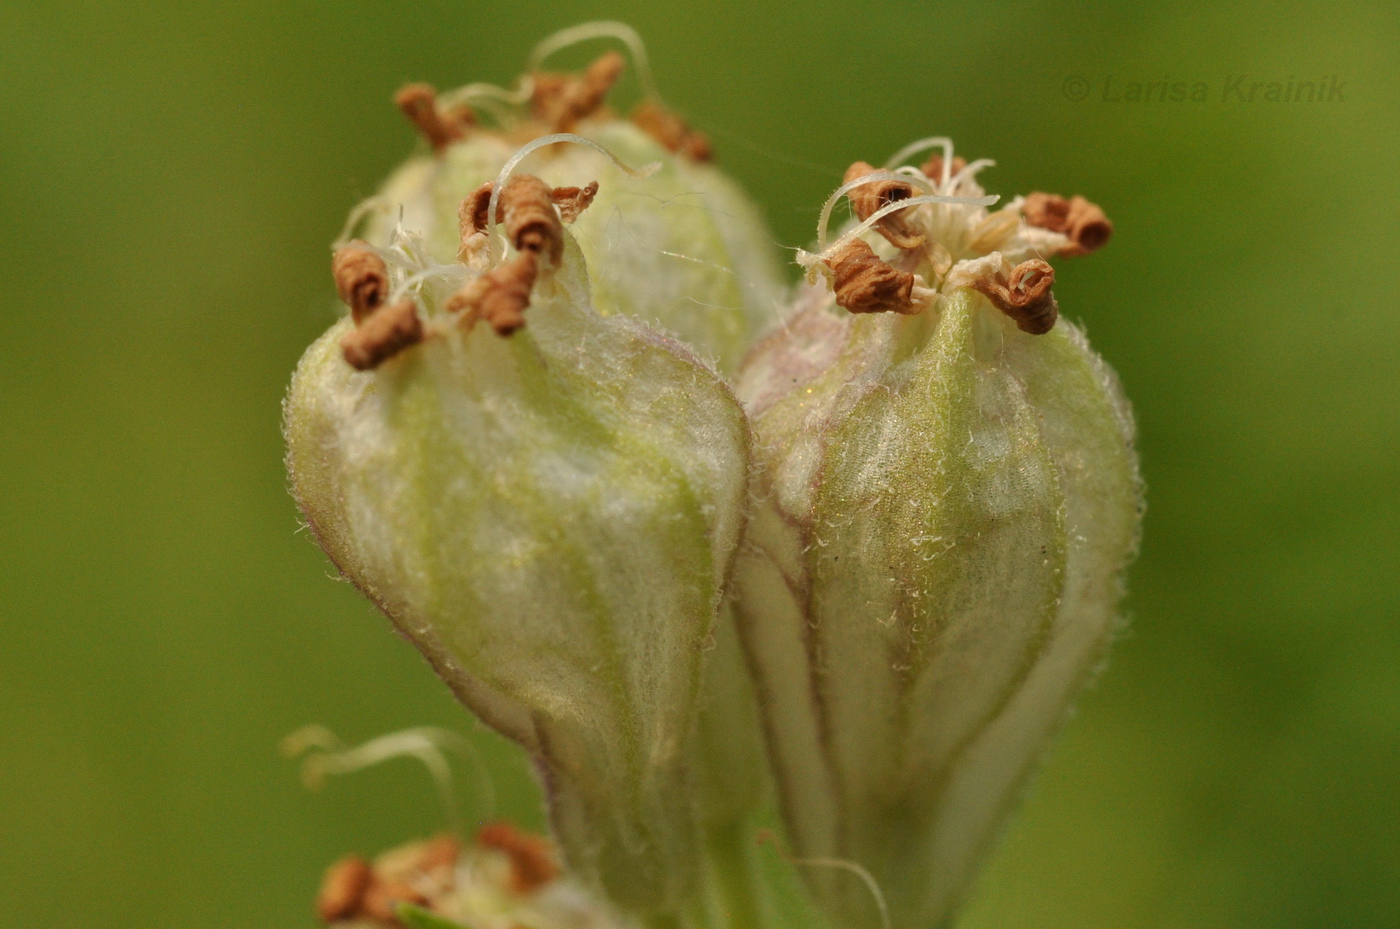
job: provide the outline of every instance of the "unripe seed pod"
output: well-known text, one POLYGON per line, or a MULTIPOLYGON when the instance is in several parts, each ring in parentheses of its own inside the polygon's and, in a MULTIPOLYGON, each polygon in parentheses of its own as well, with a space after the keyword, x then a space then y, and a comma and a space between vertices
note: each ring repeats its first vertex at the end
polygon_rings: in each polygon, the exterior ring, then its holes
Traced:
MULTIPOLYGON (((685 750, 695 723, 710 638, 742 527, 748 468, 748 431, 741 407, 721 379, 685 349, 629 317, 602 317, 591 306, 581 251, 562 230, 562 259, 556 266, 524 250, 476 281, 494 282, 470 304, 496 329, 457 327, 445 309, 429 317, 428 337, 390 364, 361 373, 345 363, 339 345, 393 310, 381 308, 357 331, 344 319, 308 350, 296 372, 285 408, 288 465, 297 499, 318 540, 337 566, 419 647, 465 703, 533 755, 549 795, 555 833, 573 872, 628 909, 646 913, 679 906, 697 873, 685 750), (506 339, 497 333, 516 328, 490 301, 512 299, 513 268, 537 269, 527 286, 529 324, 506 339)), ((418 297, 428 309, 446 302, 450 290, 425 286, 418 297)), ((386 906, 399 892, 387 886, 365 905, 386 906)), ((415 254, 411 241, 391 253, 415 254)))
MULTIPOLYGON (((854 317, 841 310, 843 253, 878 260, 853 230, 807 261, 815 271, 831 267, 833 292, 820 284, 801 293, 790 317, 747 358, 739 387, 756 434, 759 500, 735 574, 740 631, 752 663, 790 837, 800 857, 858 865, 880 887, 894 929, 920 929, 943 924, 954 911, 1052 733, 1103 656, 1116 625, 1122 572, 1134 553, 1141 504, 1131 416, 1113 375, 1072 325, 1056 317, 1050 265, 1031 258, 1014 267, 1000 251, 979 255, 970 244, 1001 228, 997 245, 1014 255, 1079 248, 1069 237, 988 216, 976 185, 964 179, 961 202, 908 200, 907 231, 926 239, 927 247, 892 259, 933 296, 913 315, 899 298, 854 317)), ((848 870, 803 869, 811 889, 834 925, 875 929, 882 920, 865 884, 848 870)))

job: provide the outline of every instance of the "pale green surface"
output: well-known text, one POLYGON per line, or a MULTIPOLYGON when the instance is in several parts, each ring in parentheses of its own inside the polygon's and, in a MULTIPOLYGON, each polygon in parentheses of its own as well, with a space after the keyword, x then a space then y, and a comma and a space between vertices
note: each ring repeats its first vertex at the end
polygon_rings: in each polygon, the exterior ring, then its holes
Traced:
MULTIPOLYGON (((750 647, 779 760, 778 776, 798 851, 805 857, 858 861, 882 887, 896 929, 940 923, 953 911, 1043 747, 1104 652, 1116 620, 1120 571, 1133 551, 1140 506, 1130 424, 1115 384, 1072 325, 1064 321, 1046 336, 1028 336, 974 291, 946 295, 936 314, 833 317, 822 299, 750 357, 743 379, 749 396, 793 381, 780 399, 754 403, 757 459, 771 478, 759 484, 778 512, 756 519, 736 570, 741 635, 750 647), (813 342, 840 347, 833 362, 797 362, 813 342)), ((868 889, 852 876, 823 873, 812 882, 840 926, 880 927, 868 889)))
POLYGON ((384 609, 487 721, 541 757, 553 804, 553 824, 574 868, 618 902, 644 912, 673 909, 689 891, 697 868, 685 752, 722 587, 741 534, 748 468, 748 430, 736 397, 695 357, 623 317, 601 318, 591 304, 580 251, 569 237, 562 265, 535 283, 528 328, 507 340, 485 327, 436 339, 370 373, 356 373, 343 363, 337 343, 349 324, 338 323, 310 349, 298 368, 285 411, 293 489, 321 543, 346 575, 384 609))
MULTIPOLYGON (((990 190, 1081 192, 1106 206, 1118 233, 1102 254, 1061 265, 1060 302, 1121 374, 1138 413, 1149 502, 1142 557, 1130 575, 1131 629, 1059 744, 962 921, 970 929, 1330 929, 1387 925, 1400 909, 1400 641, 1397 317, 1388 270, 1396 249, 1400 23, 1391 4, 1045 6, 1019 3, 861 8, 721 2, 691 9, 620 3, 511 7, 439 2, 404 10, 387 4, 10 4, 0 11, 0 211, 12 233, 0 271, 10 324, 0 363, 3 387, 0 708, 0 925, 175 927, 310 927, 309 901, 322 866, 347 850, 375 851, 441 825, 426 777, 405 761, 306 794, 274 747, 285 732, 316 719, 352 740, 419 723, 471 727, 419 658, 328 567, 297 526, 281 463, 278 406, 296 359, 332 319, 326 248, 353 202, 372 192, 413 143, 388 97, 402 81, 509 80, 535 38, 589 16, 624 16, 649 38, 663 93, 714 135, 721 162, 755 192, 786 246, 807 244, 821 203, 852 159, 877 160, 915 136, 947 131, 965 152, 1001 160, 984 178, 990 190), (1227 75, 1340 74, 1347 101, 1311 106, 1070 103, 1060 93, 1066 76, 1207 80, 1217 95, 1227 75)), ((481 735, 507 811, 540 822, 518 759, 481 735)))

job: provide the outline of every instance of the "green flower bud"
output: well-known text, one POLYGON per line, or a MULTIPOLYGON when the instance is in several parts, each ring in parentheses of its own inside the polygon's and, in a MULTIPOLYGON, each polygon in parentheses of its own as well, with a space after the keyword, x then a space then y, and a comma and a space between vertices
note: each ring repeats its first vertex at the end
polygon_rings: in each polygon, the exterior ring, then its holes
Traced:
MULTIPOLYGON (((1021 199, 994 213, 972 177, 984 163, 954 166, 950 144, 934 165, 892 173, 857 164, 843 187, 862 222, 805 262, 832 282, 800 293, 794 313, 747 360, 740 385, 755 432, 762 509, 753 516, 736 572, 741 632, 753 663, 790 838, 803 858, 844 862, 874 878, 896 929, 935 926, 951 915, 1052 734, 1105 652, 1117 622, 1122 572, 1134 553, 1141 503, 1131 416, 1113 375, 1075 326, 1057 318, 1050 267, 1029 255, 1087 250, 1074 223, 1034 214, 1021 199)), ((879 926, 881 913, 866 885, 847 869, 804 868, 821 907, 840 927, 879 926)))
POLYGON ((421 239, 400 228, 385 248, 361 247, 359 266, 387 273, 389 294, 371 287, 341 289, 374 296, 310 347, 297 369, 284 409, 289 465, 295 495, 318 540, 341 571, 387 614, 471 708, 534 755, 548 793, 555 831, 572 871, 630 910, 646 912, 673 906, 693 879, 695 847, 684 756, 699 706, 699 691, 725 579, 742 530, 748 465, 748 429, 737 399, 707 365, 679 345, 628 316, 603 316, 593 307, 583 253, 555 216, 545 184, 530 180, 505 189, 537 200, 509 206, 504 224, 519 252, 481 275, 461 263, 436 261, 421 239), (384 314, 402 309, 418 323, 418 343, 398 341, 366 371, 350 367, 352 341, 384 314))
POLYGON ((615 24, 592 24, 582 32, 570 30, 540 44, 531 65, 566 44, 609 35, 631 42, 649 97, 637 108, 636 121, 619 118, 602 104, 623 63, 616 53, 605 55, 579 77, 535 72, 516 93, 474 84, 434 99, 430 89, 417 84, 400 93, 400 103, 429 141, 433 150, 412 157, 367 204, 365 239, 379 246, 399 219, 424 235, 431 254, 442 262, 456 257, 459 247, 459 208, 482 184, 491 182, 522 144, 564 131, 599 145, 629 165, 659 164, 659 170, 644 179, 619 176, 600 152, 577 145, 553 145, 536 152, 520 167, 559 188, 601 181, 591 207, 580 216, 573 230, 588 263, 595 308, 604 315, 622 312, 661 326, 728 372, 735 369, 754 337, 776 320, 786 289, 775 245, 756 206, 726 175, 709 163, 708 145, 658 103, 636 34, 615 24), (489 105, 500 126, 492 130, 473 121, 453 129, 449 119, 465 105, 489 105))

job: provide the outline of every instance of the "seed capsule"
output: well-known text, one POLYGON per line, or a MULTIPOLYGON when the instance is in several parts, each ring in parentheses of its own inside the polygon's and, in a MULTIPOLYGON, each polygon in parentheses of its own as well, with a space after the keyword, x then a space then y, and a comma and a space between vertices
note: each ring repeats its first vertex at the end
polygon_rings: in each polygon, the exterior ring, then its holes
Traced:
MULTIPOLYGON (((289 472, 302 511, 331 560, 420 648, 465 703, 531 753, 547 786, 557 839, 574 875, 635 912, 653 913, 680 906, 698 876, 686 746, 694 729, 710 640, 743 523, 748 471, 748 432, 739 404, 716 373, 678 344, 628 317, 603 317, 593 308, 581 252, 568 231, 533 214, 514 224, 515 199, 506 197, 506 226, 521 250, 479 277, 460 264, 419 273, 423 306, 441 306, 429 336, 390 367, 364 372, 390 345, 368 335, 414 309, 410 299, 378 310, 356 329, 344 319, 306 352, 285 406, 289 472), (442 325, 455 308, 466 322, 480 317, 497 331, 442 325), (454 298, 431 275, 469 280, 454 298), (558 263, 548 258, 554 235, 561 237, 558 263)), ((366 909, 382 915, 406 897, 397 883, 367 890, 366 909)), ((405 262, 419 251, 411 236, 385 251, 405 262)), ((539 184, 520 184, 535 200, 547 193, 539 184)))
MULTIPOLYGON (((919 213, 913 196, 903 232, 924 238, 925 247, 888 265, 852 229, 811 260, 830 269, 831 290, 821 283, 802 292, 785 323, 748 355, 739 388, 757 436, 757 499, 735 575, 740 632, 754 673, 790 839, 800 858, 839 862, 870 877, 883 894, 893 929, 923 929, 949 920, 1049 738, 1103 655, 1117 622, 1122 572, 1133 555, 1141 503, 1130 413, 1112 374, 1074 326, 1057 318, 1052 268, 1027 252, 1079 246, 1068 235, 989 215, 969 174, 958 185, 968 196, 919 213), (1014 266, 1002 251, 978 252, 977 243, 994 244, 1022 260, 1014 266), (910 295, 923 289, 925 310, 909 314, 910 295)), ((831 924, 859 929, 883 924, 865 883, 848 870, 806 868, 803 875, 831 924)), ((867 222, 888 205, 873 197, 855 209, 867 222)), ((1018 221, 1019 202, 1003 212, 1018 221)))

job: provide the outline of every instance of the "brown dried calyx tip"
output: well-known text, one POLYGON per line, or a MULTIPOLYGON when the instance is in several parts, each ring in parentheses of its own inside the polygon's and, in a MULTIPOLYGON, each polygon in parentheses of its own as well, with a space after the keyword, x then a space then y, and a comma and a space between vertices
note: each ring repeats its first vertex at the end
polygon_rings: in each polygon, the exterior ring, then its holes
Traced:
POLYGON ((511 867, 511 889, 518 895, 525 896, 554 881, 559 876, 559 867, 555 861, 552 848, 549 842, 543 838, 518 829, 509 823, 503 821, 484 825, 477 835, 476 841, 479 846, 501 852, 509 859, 511 867))
POLYGON ((595 61, 580 75, 573 75, 539 72, 534 75, 534 93, 531 101, 535 116, 558 132, 570 131, 578 121, 591 115, 602 107, 609 92, 625 67, 625 59, 616 51, 609 51, 595 61))
POLYGON ((461 851, 461 844, 454 836, 444 835, 427 841, 415 843, 392 850, 383 855, 372 865, 359 856, 350 856, 338 862, 327 871, 317 898, 317 912, 322 921, 329 924, 365 920, 387 927, 400 927, 395 908, 402 902, 431 907, 437 898, 450 895, 455 888, 455 867, 461 851))
POLYGON ((396 354, 422 341, 424 337, 424 330, 413 300, 406 297, 396 303, 379 308, 357 323, 356 328, 342 337, 340 344, 345 360, 353 367, 361 371, 373 369, 396 354))
MULTIPOLYGON (((552 188, 536 176, 521 174, 511 178, 499 197, 497 207, 497 222, 504 225, 508 239, 516 249, 544 254, 556 262, 562 257, 563 233, 560 213, 567 212, 574 217, 591 202, 597 190, 596 182, 581 190, 577 188, 552 188), (557 213, 555 207, 556 201, 565 201, 557 213)), ((493 185, 488 181, 475 190, 459 207, 459 218, 463 255, 469 252, 468 240, 485 231, 493 185)))
MULTIPOLYGON (((856 187, 848 192, 848 197, 857 216, 863 221, 890 204, 913 197, 915 193, 913 185, 907 182, 892 180, 882 180, 856 187)), ((878 221, 873 227, 897 248, 910 249, 922 246, 926 240, 912 224, 912 217, 908 211, 891 213, 878 221)), ((858 160, 850 166, 845 173, 842 183, 849 183, 879 170, 867 163, 858 160)))
POLYGON ((1101 208, 1081 196, 1076 195, 1068 200, 1060 195, 1034 191, 1026 197, 1021 211, 1029 224, 1066 235, 1073 244, 1061 252, 1067 255, 1082 255, 1096 250, 1106 244, 1113 231, 1112 225, 1101 208))
POLYGON ((329 923, 352 918, 360 912, 365 895, 373 880, 372 870, 368 862, 360 856, 349 856, 332 865, 326 872, 316 899, 317 914, 323 922, 329 923))
POLYGON ((446 304, 446 310, 459 315, 460 324, 469 331, 478 320, 485 320, 499 336, 511 335, 525 325, 524 311, 530 304, 531 292, 538 274, 538 257, 534 251, 522 251, 514 258, 470 281, 449 298, 446 304))
MULTIPOLYGON (((583 187, 565 187, 551 188, 538 178, 531 175, 517 175, 509 181, 497 204, 497 222, 505 226, 508 238, 517 250, 545 254, 556 263, 562 255, 563 241, 562 223, 573 223, 592 203, 599 189, 596 180, 583 187)), ((459 208, 460 246, 458 255, 460 260, 470 263, 485 246, 485 233, 493 183, 485 182, 463 201, 459 208)))
MULTIPOLYGON (((924 164, 921 168, 922 173, 937 183, 941 183, 943 178, 944 158, 940 155, 934 153, 924 164)), ((954 156, 949 165, 949 175, 950 179, 967 166, 967 160, 960 156, 954 156)))
POLYGON ((697 161, 707 162, 713 160, 713 152, 707 136, 694 130, 681 118, 654 100, 646 100, 635 108, 630 117, 633 122, 668 151, 685 155, 697 161))
POLYGON ((927 307, 936 293, 918 285, 913 273, 899 271, 877 256, 866 242, 858 238, 852 238, 834 254, 824 260, 833 275, 833 289, 837 304, 853 313, 895 312, 905 315, 917 314, 927 307))
POLYGON ((389 284, 387 267, 382 258, 363 242, 352 242, 336 250, 333 256, 332 271, 338 293, 342 301, 350 307, 353 317, 357 323, 379 308, 388 294, 389 284))
POLYGON ((416 83, 401 88, 395 96, 395 103, 399 108, 418 129, 434 150, 439 152, 463 138, 466 130, 474 121, 472 110, 463 106, 446 113, 441 112, 437 106, 436 91, 430 84, 416 83))
POLYGON ((552 201, 558 208, 561 220, 567 224, 572 224, 582 212, 590 206, 599 190, 598 181, 592 181, 583 188, 575 187, 555 187, 551 192, 552 201))
POLYGON ((1027 333, 1037 335, 1050 332, 1058 317, 1058 306, 1051 289, 1054 282, 1054 269, 1042 259, 1030 259, 1014 267, 1004 283, 999 280, 984 278, 973 281, 968 285, 984 294, 999 309, 1016 322, 1018 328, 1027 333))

